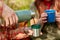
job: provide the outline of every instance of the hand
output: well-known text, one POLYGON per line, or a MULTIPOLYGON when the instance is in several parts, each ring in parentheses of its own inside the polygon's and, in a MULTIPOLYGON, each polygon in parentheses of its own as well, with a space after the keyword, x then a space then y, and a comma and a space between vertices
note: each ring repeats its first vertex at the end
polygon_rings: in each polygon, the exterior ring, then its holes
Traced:
POLYGON ((28 35, 29 36, 33 34, 33 30, 32 32, 31 27, 25 27, 24 29, 24 33, 28 35))
POLYGON ((3 26, 11 26, 17 23, 18 21, 18 20, 17 16, 13 10, 6 5, 4 4, 3 10, 2 17, 4 20, 5 21, 4 24, 0 25, 3 26))
POLYGON ((39 21, 41 25, 45 25, 43 24, 47 22, 46 18, 47 20, 47 14, 46 13, 42 13, 40 18, 39 21))
POLYGON ((29 34, 28 32, 29 37, 31 35, 33 35, 33 31, 32 30, 28 30, 29 34))
POLYGON ((28 35, 21 33, 20 33, 14 37, 17 39, 21 39, 29 37, 28 36, 28 35))
POLYGON ((60 13, 56 12, 56 20, 58 27, 59 29, 60 27, 60 13))
POLYGON ((60 23, 60 13, 57 13, 56 11, 56 21, 59 25, 60 23))
POLYGON ((27 34, 25 33, 20 33, 13 38, 15 39, 21 39, 26 38, 33 34, 33 31, 29 29, 27 34))

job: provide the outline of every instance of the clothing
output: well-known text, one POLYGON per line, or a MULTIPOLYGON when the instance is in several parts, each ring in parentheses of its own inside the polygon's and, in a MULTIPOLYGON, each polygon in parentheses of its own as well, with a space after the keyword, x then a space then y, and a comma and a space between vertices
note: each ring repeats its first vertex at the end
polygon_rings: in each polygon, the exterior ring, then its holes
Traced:
MULTIPOLYGON (((41 29, 43 33, 43 35, 42 35, 38 38, 35 40, 60 40, 60 31, 59 33, 60 29, 57 28, 57 24, 55 23, 44 23, 46 24, 42 27, 45 27, 41 29)), ((35 5, 34 6, 34 2, 31 6, 31 11, 36 12, 36 14, 39 14, 35 5)), ((40 9, 40 14, 44 12, 46 10, 47 9, 43 10, 43 6, 41 6, 40 9), (41 12, 42 10, 43 12, 41 12)), ((36 16, 35 19, 37 19, 36 16)), ((42 5, 42 4, 41 3, 41 5, 42 5)))

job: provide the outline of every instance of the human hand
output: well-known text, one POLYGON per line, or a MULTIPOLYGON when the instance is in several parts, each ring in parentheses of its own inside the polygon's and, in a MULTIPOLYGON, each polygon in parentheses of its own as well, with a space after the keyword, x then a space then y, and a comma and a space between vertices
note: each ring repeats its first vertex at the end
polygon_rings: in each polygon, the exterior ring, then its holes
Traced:
POLYGON ((59 29, 60 27, 60 13, 56 12, 56 20, 58 27, 59 29))
POLYGON ((1 24, 1 26, 11 26, 17 23, 18 21, 18 20, 17 16, 14 11, 5 4, 4 3, 3 10, 2 17, 4 21, 4 24, 1 24))
POLYGON ((14 37, 16 38, 14 39, 20 39, 27 38, 29 36, 24 33, 20 33, 14 37))
POLYGON ((45 25, 43 24, 47 22, 46 18, 47 20, 47 14, 46 13, 42 13, 40 18, 38 22, 40 22, 41 25, 45 25))
POLYGON ((33 31, 32 30, 28 30, 29 34, 28 32, 29 37, 31 35, 33 35, 33 31))

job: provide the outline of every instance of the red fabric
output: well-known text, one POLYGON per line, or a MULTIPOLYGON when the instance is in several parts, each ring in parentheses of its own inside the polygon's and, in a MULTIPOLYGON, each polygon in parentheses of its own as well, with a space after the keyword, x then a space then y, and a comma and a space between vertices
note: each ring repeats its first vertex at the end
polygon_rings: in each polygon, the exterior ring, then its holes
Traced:
POLYGON ((53 2, 49 2, 45 0, 44 0, 44 4, 49 7, 46 8, 49 9, 50 9, 50 7, 52 3, 53 2))

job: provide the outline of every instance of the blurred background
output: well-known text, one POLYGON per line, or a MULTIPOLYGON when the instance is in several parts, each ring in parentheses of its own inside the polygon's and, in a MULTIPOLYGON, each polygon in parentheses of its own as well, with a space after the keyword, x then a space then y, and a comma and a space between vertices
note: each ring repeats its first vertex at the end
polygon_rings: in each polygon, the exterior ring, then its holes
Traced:
POLYGON ((4 0, 5 3, 14 10, 21 10, 28 9, 29 11, 30 4, 35 0, 4 0))

